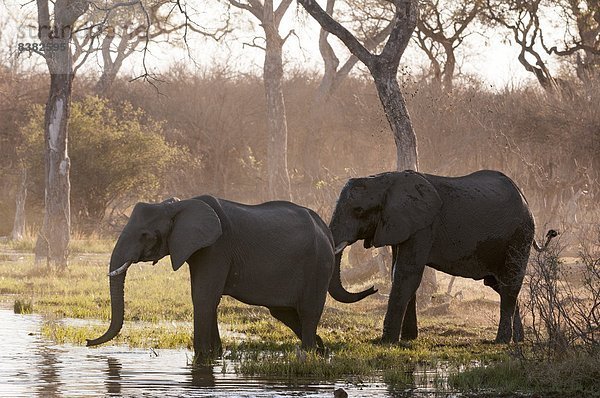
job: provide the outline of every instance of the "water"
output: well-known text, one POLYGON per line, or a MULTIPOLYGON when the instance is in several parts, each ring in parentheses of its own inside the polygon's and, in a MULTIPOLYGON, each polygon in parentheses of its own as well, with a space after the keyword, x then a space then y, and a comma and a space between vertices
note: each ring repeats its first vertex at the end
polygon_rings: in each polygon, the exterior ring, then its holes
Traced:
POLYGON ((159 350, 131 349, 109 345, 94 349, 70 345, 58 345, 43 338, 39 333, 43 318, 36 315, 19 315, 8 309, 0 309, 0 397, 115 396, 209 397, 333 397, 334 388, 344 388, 350 397, 449 397, 458 395, 436 391, 434 379, 439 381, 440 369, 419 369, 414 372, 415 387, 395 390, 382 382, 359 383, 343 381, 323 383, 317 381, 246 377, 234 374, 234 364, 220 362, 212 367, 194 369, 187 365, 193 352, 185 350, 159 350))

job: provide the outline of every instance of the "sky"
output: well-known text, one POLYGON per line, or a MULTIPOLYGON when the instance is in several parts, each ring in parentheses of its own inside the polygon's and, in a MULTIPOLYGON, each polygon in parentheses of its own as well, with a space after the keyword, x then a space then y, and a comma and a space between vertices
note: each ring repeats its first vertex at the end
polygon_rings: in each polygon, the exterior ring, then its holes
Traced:
MULTIPOLYGON (((169 43, 160 43, 152 46, 145 62, 152 71, 167 73, 174 64, 183 64, 193 69, 198 68, 203 71, 209 71, 214 67, 226 65, 229 71, 243 74, 248 73, 260 75, 264 54, 262 50, 246 45, 258 37, 262 37, 260 27, 250 14, 244 11, 239 11, 232 17, 232 22, 239 27, 230 35, 220 42, 191 35, 188 41, 189 49, 180 47, 175 48, 169 43)), ((462 73, 477 76, 493 90, 501 89, 508 85, 518 86, 533 79, 517 61, 518 50, 509 45, 503 32, 487 30, 484 34, 474 34, 468 37, 458 54, 459 68, 462 73)), ((323 67, 317 44, 319 26, 293 2, 283 21, 280 32, 284 35, 291 30, 295 30, 295 35, 290 36, 284 47, 285 70, 288 72, 300 69, 307 69, 318 73, 323 67)), ((35 3, 19 0, 0 0, 0 20, 6 15, 10 16, 8 23, 2 26, 1 46, 7 47, 7 43, 38 41, 36 36, 37 32, 33 26, 25 27, 20 22, 25 21, 28 15, 35 15, 35 3)), ((427 60, 415 44, 411 43, 403 57, 401 66, 407 69, 409 73, 418 74, 421 69, 427 65, 427 60)), ((131 57, 121 71, 129 75, 138 75, 142 73, 142 61, 141 54, 131 57)), ((203 25, 215 24, 221 11, 209 8, 200 10, 196 20, 203 25)), ((41 58, 35 55, 22 58, 25 67, 44 67, 41 58)), ((339 54, 348 54, 343 45, 333 37, 330 41, 339 54)), ((101 61, 97 58, 86 61, 86 68, 98 70, 101 61)), ((340 55, 340 59, 345 60, 345 56, 340 55)))

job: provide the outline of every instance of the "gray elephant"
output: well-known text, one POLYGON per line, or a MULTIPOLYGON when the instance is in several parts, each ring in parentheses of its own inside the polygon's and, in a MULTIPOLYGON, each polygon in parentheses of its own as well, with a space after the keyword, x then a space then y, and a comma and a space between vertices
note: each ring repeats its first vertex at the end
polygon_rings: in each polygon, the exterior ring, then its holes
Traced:
POLYGON ((333 239, 327 226, 315 212, 289 202, 270 202, 258 205, 245 205, 209 196, 202 196, 186 200, 170 200, 157 204, 137 203, 113 250, 110 262, 111 321, 108 330, 99 338, 87 341, 88 347, 101 344, 114 338, 122 327, 124 315, 124 285, 127 268, 134 263, 142 261, 156 261, 170 254, 173 269, 178 270, 186 261, 189 265, 194 316, 194 349, 197 356, 208 358, 220 355, 221 345, 217 322, 217 308, 222 295, 229 295, 245 303, 267 307, 272 315, 291 329, 301 340, 303 349, 323 348, 322 340, 315 333, 320 319, 328 290, 335 299, 347 302, 357 301, 374 291, 368 290, 362 294, 349 295, 341 286, 338 267, 334 275, 333 239))
MULTIPOLYGON (((484 170, 460 177, 444 177, 408 171, 384 173, 364 178, 350 179, 341 192, 330 225, 336 247, 336 263, 340 262, 343 249, 358 240, 364 240, 365 248, 392 245, 393 261, 393 280, 383 327, 382 342, 397 342, 401 332, 402 339, 410 340, 417 337, 415 293, 421 281, 423 270, 426 265, 449 274, 483 281, 500 295, 500 318, 496 342, 519 341, 523 339, 523 329, 517 303, 532 243, 536 249, 543 250, 534 240, 534 221, 525 198, 513 181, 500 172, 484 170)), ((557 232, 549 230, 544 248, 557 232)))

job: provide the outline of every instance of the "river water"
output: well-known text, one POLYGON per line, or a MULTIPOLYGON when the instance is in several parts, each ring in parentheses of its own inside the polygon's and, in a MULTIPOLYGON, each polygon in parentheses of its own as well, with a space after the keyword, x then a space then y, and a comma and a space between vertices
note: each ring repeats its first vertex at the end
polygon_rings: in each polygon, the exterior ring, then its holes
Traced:
POLYGON ((439 385, 440 369, 417 369, 414 374, 415 385, 396 390, 381 381, 363 383, 344 381, 322 383, 317 381, 246 377, 236 374, 232 363, 217 362, 213 367, 194 369, 187 365, 192 354, 189 350, 162 350, 130 349, 119 346, 103 346, 94 349, 71 345, 59 345, 42 337, 39 332, 44 319, 37 315, 19 315, 8 309, 0 309, 0 397, 119 396, 203 397, 333 397, 334 388, 343 388, 350 397, 451 397, 459 395, 435 390, 439 385))

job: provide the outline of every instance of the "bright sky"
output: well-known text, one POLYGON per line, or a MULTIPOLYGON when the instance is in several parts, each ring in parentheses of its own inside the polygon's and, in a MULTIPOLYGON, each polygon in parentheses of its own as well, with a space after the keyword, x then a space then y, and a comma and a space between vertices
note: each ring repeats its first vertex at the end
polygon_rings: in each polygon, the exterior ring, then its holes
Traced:
MULTIPOLYGON (((231 20, 235 24, 241 26, 232 36, 219 43, 194 36, 189 39, 191 59, 184 48, 174 48, 167 43, 153 45, 146 62, 151 70, 166 72, 174 63, 181 63, 204 70, 209 70, 217 65, 225 65, 232 72, 260 74, 264 55, 262 50, 248 46, 255 37, 261 37, 261 28, 250 17, 249 13, 241 12, 231 20)), ((464 73, 478 76, 493 89, 499 89, 507 85, 519 85, 532 78, 517 61, 517 49, 508 45, 503 34, 499 32, 486 31, 486 37, 475 33, 467 39, 458 55, 459 70, 464 73)), ((288 72, 297 69, 321 70, 322 63, 318 48, 318 25, 293 2, 285 17, 280 30, 284 36, 292 28, 297 34, 290 37, 284 46, 285 68, 288 72)), ((25 0, 1 0, 0 5, 0 20, 9 15, 9 21, 1 27, 0 45, 6 48, 9 43, 20 42, 38 42, 35 28, 19 26, 19 21, 26 20, 27 15, 35 15, 35 4, 30 2, 23 8, 19 4, 26 4, 25 0)), ((415 74, 428 62, 413 42, 404 55, 402 64, 415 74)), ((132 57, 121 71, 127 74, 141 74, 141 54, 132 57)), ((335 39, 330 39, 341 60, 345 60, 344 46, 335 39)), ((29 65, 33 62, 41 66, 41 59, 35 55, 31 58, 25 60, 25 65, 29 65)), ((96 68, 99 63, 99 59, 90 59, 86 64, 88 68, 96 68)), ((211 23, 208 17, 198 23, 211 23)))

